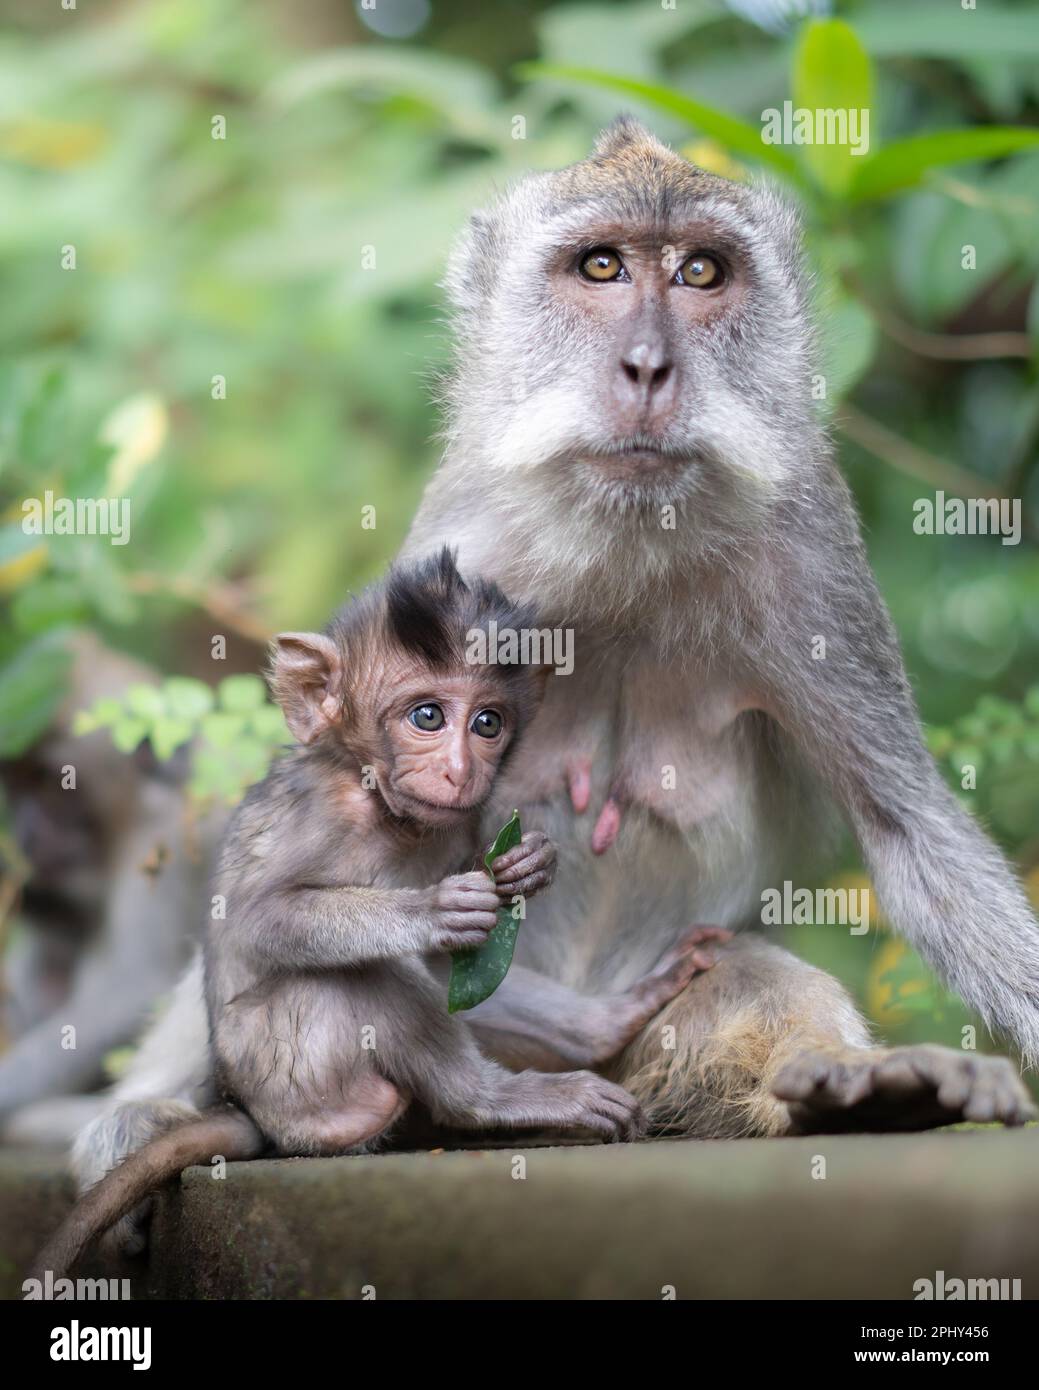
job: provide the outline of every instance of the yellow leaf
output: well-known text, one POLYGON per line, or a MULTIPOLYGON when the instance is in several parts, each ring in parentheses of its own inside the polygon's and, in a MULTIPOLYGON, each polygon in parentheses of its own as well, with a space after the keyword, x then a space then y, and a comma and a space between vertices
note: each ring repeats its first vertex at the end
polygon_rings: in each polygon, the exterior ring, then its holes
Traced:
POLYGON ((0 565, 0 593, 11 593, 35 577, 46 567, 48 560, 48 553, 46 544, 41 544, 0 565))
POLYGON ((708 172, 735 181, 746 181, 748 176, 746 168, 731 158, 721 145, 709 138, 688 143, 681 152, 689 161, 708 172))
MULTIPOLYGON (((911 1017, 910 1012, 899 1008, 895 1002, 895 983, 882 978, 896 969, 906 954, 907 948, 903 942, 894 937, 884 940, 873 956, 866 983, 866 1001, 869 1014, 878 1023, 893 1025, 903 1023, 911 1017)), ((910 992, 907 986, 903 986, 903 993, 910 992)))
POLYGON ((168 416, 164 402, 155 394, 143 393, 121 403, 103 422, 99 435, 102 442, 114 446, 116 451, 109 465, 106 490, 108 495, 118 497, 124 495, 141 469, 155 458, 164 443, 168 430, 168 416))
POLYGON ((100 125, 31 118, 7 123, 0 127, 0 156, 35 167, 61 169, 87 162, 96 156, 104 147, 108 138, 106 130, 100 125))

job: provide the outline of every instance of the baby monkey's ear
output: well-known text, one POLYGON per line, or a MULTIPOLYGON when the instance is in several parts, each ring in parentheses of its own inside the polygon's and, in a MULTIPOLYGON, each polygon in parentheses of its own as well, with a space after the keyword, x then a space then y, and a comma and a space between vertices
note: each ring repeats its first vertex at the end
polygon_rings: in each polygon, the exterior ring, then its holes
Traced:
POLYGON ((279 634, 272 643, 270 681, 274 697, 282 709, 291 733, 302 745, 311 743, 341 716, 343 697, 343 663, 339 648, 332 640, 320 633, 289 633, 279 634))

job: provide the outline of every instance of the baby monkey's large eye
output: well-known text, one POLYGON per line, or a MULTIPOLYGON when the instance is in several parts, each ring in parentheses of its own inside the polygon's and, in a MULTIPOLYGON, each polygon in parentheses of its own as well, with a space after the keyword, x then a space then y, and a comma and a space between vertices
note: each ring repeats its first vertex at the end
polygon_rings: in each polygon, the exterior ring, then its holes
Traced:
POLYGON ((424 731, 436 731, 443 727, 445 719, 442 709, 439 705, 432 703, 420 705, 411 711, 408 717, 409 721, 417 728, 424 731))
POLYGON ((599 282, 604 282, 617 279, 623 271, 623 264, 618 254, 610 248, 597 248, 585 254, 580 263, 580 272, 587 279, 599 282))
POLYGON ((684 261, 679 270, 679 278, 682 283, 697 288, 714 287, 721 284, 724 278, 722 268, 714 258, 703 253, 695 253, 684 261))
POLYGON ((474 733, 481 737, 490 739, 496 737, 501 731, 503 724, 502 716, 495 711, 488 709, 479 712, 474 718, 470 727, 474 733))

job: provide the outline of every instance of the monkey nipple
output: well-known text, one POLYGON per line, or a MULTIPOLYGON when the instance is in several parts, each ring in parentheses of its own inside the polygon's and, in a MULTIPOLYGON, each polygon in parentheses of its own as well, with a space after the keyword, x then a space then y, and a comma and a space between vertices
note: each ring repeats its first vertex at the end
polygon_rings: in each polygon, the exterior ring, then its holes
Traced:
POLYGON ((593 853, 597 855, 604 853, 615 841, 619 833, 621 822, 621 806, 617 799, 611 795, 603 806, 593 831, 591 845, 593 853))

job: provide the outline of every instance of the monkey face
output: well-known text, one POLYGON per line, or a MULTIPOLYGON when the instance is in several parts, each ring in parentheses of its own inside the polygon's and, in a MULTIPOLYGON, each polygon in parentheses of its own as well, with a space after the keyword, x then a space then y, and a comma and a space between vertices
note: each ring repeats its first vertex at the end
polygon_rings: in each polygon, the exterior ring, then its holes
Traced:
POLYGON ((793 421, 812 409, 796 222, 772 194, 726 181, 697 169, 629 120, 605 132, 593 157, 565 171, 524 181, 475 223, 453 261, 447 282, 461 316, 462 360, 454 407, 486 440, 485 463, 515 477, 550 474, 558 494, 641 507, 742 490, 756 499, 782 482, 793 421), (487 409, 494 380, 494 411, 487 409))
POLYGON ((392 814, 431 825, 451 825, 466 817, 487 798, 502 758, 515 733, 517 714, 504 697, 500 682, 477 675, 417 677, 412 668, 390 684, 392 694, 381 716, 383 764, 378 776, 379 789, 392 814))

